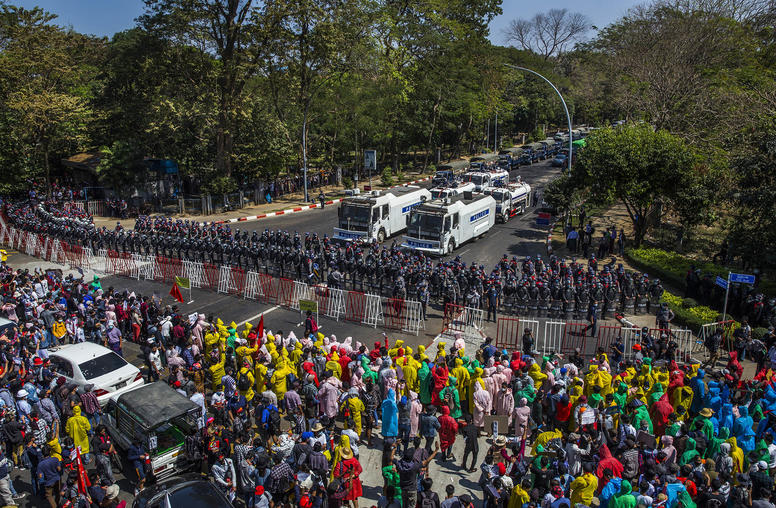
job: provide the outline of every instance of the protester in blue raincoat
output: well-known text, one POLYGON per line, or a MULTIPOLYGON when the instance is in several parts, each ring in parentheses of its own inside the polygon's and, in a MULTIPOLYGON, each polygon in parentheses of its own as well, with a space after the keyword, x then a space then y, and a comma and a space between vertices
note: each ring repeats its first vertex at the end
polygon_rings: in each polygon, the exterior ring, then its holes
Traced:
POLYGON ((387 392, 386 398, 382 403, 381 407, 382 411, 382 433, 383 437, 394 437, 398 436, 398 409, 396 401, 396 397, 393 389, 389 388, 387 392))
POLYGON ((740 416, 739 418, 735 419, 732 429, 732 434, 736 437, 738 444, 743 450, 747 454, 755 449, 755 433, 753 430, 754 421, 749 415, 747 406, 739 406, 738 409, 740 416))
POLYGON ((703 380, 706 372, 702 369, 698 369, 697 374, 690 382, 690 386, 693 391, 693 396, 690 411, 693 415, 697 414, 704 408, 704 404, 706 392, 706 387, 703 380))

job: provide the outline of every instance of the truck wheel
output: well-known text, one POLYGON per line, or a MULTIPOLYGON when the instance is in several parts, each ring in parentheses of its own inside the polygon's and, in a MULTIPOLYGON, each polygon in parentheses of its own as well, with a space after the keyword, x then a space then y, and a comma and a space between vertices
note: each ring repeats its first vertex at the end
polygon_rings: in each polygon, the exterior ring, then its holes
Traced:
POLYGON ((451 239, 448 244, 447 248, 447 252, 448 254, 452 254, 455 248, 455 244, 453 240, 451 239))
POLYGON ((384 241, 386 237, 385 231, 384 229, 380 229, 377 235, 377 242, 380 243, 384 242, 384 241))

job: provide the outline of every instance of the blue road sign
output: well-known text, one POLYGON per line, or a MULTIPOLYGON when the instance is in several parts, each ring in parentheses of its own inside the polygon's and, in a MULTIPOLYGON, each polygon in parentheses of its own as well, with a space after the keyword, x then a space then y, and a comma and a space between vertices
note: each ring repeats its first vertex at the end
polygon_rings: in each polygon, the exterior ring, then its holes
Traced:
POLYGON ((728 288, 728 284, 727 280, 717 275, 716 279, 715 284, 719 286, 723 289, 727 289, 728 288))
POLYGON ((742 283, 747 284, 755 284, 755 275, 730 273, 729 278, 730 282, 742 283))

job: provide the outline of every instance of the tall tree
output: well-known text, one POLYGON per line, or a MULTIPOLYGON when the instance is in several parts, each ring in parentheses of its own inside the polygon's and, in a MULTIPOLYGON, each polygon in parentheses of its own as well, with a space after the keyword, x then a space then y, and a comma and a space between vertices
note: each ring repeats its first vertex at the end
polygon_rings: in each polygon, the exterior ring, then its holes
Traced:
POLYGON ((513 19, 504 31, 507 42, 514 42, 520 49, 532 51, 547 60, 551 58, 560 56, 576 43, 582 41, 593 26, 588 17, 581 13, 570 12, 565 9, 552 9, 545 13, 538 13, 530 19, 513 19))
MULTIPOLYGON (((575 168, 575 177, 582 185, 589 186, 592 200, 602 203, 622 202, 633 224, 635 246, 640 246, 652 222, 660 221, 656 214, 669 209, 677 203, 678 198, 684 196, 679 189, 692 188, 696 179, 698 158, 683 140, 665 131, 654 131, 649 125, 632 125, 614 129, 600 129, 587 139, 587 146, 581 153, 575 168)), ((705 206, 711 206, 711 202, 706 202, 705 206)))
POLYGON ((249 77, 255 72, 256 66, 249 49, 253 39, 256 20, 254 0, 146 0, 146 13, 141 19, 141 25, 161 39, 168 40, 175 44, 192 46, 203 52, 212 54, 219 62, 216 81, 218 90, 215 162, 215 172, 227 178, 231 177, 234 160, 234 141, 237 118, 243 114, 245 106, 244 87, 249 77))
POLYGON ((42 165, 47 187, 50 191, 52 158, 59 158, 70 151, 83 148, 87 141, 87 128, 93 117, 90 102, 98 85, 96 78, 97 66, 102 58, 103 42, 53 25, 55 16, 39 8, 27 9, 7 5, 0 9, 0 83, 7 119, 11 120, 15 139, 28 147, 25 166, 30 176, 35 176, 42 165))

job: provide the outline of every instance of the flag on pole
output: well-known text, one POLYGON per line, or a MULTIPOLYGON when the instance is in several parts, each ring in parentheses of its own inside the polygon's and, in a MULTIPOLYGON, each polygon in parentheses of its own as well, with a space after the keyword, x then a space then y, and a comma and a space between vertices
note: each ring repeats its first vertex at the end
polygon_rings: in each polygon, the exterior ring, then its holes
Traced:
POLYGON ((83 494, 87 494, 87 488, 91 486, 91 484, 89 480, 84 466, 82 457, 80 451, 80 447, 76 447, 76 461, 78 477, 78 488, 79 492, 83 494))
POLYGON ((175 282, 169 294, 176 300, 182 304, 184 300, 179 287, 175 282))
POLYGON ((184 289, 191 289, 190 280, 189 278, 176 276, 175 278, 175 282, 178 286, 179 288, 184 289))

